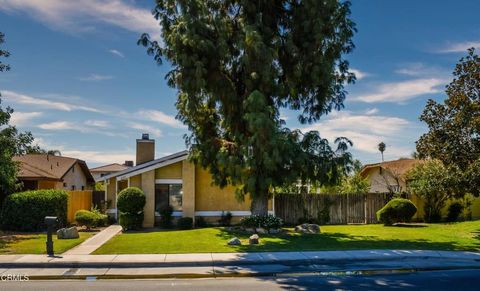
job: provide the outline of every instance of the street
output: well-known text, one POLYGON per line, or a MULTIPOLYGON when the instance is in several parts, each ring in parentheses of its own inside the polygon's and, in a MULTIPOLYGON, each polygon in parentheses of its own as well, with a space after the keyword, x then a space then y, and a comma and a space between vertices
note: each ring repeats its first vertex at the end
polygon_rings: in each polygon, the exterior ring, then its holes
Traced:
POLYGON ((225 290, 238 290, 310 290, 383 290, 391 288, 398 290, 480 290, 477 281, 480 275, 480 270, 455 270, 453 271, 438 271, 398 274, 363 276, 304 275, 298 276, 287 276, 256 278, 233 278, 199 279, 139 280, 112 280, 90 281, 39 281, 17 282, 0 282, 0 290, 30 290, 34 291, 61 290, 75 291, 80 290, 116 291, 131 290, 225 290))

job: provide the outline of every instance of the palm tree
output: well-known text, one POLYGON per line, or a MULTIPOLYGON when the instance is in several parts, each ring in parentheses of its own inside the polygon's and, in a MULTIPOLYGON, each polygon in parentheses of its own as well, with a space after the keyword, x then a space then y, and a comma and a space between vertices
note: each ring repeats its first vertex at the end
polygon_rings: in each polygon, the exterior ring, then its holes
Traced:
POLYGON ((384 154, 383 154, 386 149, 386 144, 384 142, 380 142, 378 145, 378 149, 381 153, 382 159, 382 163, 384 160, 384 154))

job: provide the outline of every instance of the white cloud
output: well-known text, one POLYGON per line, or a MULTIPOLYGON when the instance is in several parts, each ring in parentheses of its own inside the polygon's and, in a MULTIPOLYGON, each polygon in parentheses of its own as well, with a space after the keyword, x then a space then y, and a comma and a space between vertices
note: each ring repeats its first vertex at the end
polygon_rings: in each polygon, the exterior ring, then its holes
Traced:
POLYGON ((472 47, 476 48, 480 48, 480 41, 464 41, 466 42, 450 43, 443 48, 437 51, 437 52, 442 53, 457 53, 461 52, 462 53, 466 53, 468 49, 472 47))
POLYGON ((370 76, 371 75, 367 73, 359 70, 357 69, 350 68, 349 71, 355 74, 357 80, 360 80, 366 77, 370 76))
POLYGON ((365 112, 366 115, 371 115, 375 114, 379 112, 379 109, 377 108, 369 108, 371 109, 367 109, 365 112))
POLYGON ((79 80, 84 81, 100 81, 109 80, 113 79, 113 76, 107 75, 94 74, 90 74, 89 76, 84 77, 80 77, 79 80))
POLYGON ((95 112, 100 113, 102 111, 92 107, 85 106, 67 103, 65 102, 51 100, 39 98, 11 91, 2 91, 2 97, 10 102, 18 104, 32 105, 36 105, 37 107, 56 110, 67 111, 67 112, 79 110, 82 111, 95 112))
POLYGON ((73 1, 55 0, 0 0, 0 10, 11 13, 14 12, 21 12, 27 14, 51 28, 57 30, 73 33, 85 32, 95 30, 95 25, 99 23, 109 24, 133 32, 137 34, 146 32, 156 39, 160 39, 160 26, 149 10, 136 7, 125 1, 115 0, 77 0, 73 1))
POLYGON ((112 137, 123 137, 125 138, 129 136, 124 133, 113 132, 110 130, 106 130, 104 129, 110 125, 106 121, 92 120, 88 120, 82 123, 81 122, 61 121, 56 121, 48 123, 44 123, 37 125, 37 127, 44 130, 55 131, 74 131, 86 134, 87 133, 92 133, 99 134, 112 137))
POLYGON ((15 111, 11 116, 10 120, 11 124, 17 126, 21 126, 29 124, 31 120, 41 116, 44 114, 41 112, 23 112, 15 111))
POLYGON ((435 66, 430 66, 420 62, 410 63, 404 65, 400 68, 395 71, 395 73, 402 75, 415 77, 434 78, 441 78, 443 79, 449 77, 450 72, 442 68, 435 66))
POLYGON ((441 85, 444 85, 446 81, 439 78, 422 78, 411 80, 387 83, 384 83, 377 86, 373 92, 362 94, 349 99, 353 101, 360 101, 368 103, 380 102, 401 103, 421 95, 428 94, 438 93, 442 91, 441 85))
POLYGON ((126 56, 123 53, 115 49, 111 49, 108 51, 112 54, 117 56, 121 58, 123 58, 126 56))
POLYGON ((141 133, 148 133, 153 135, 157 137, 161 137, 162 135, 162 131, 159 129, 155 127, 145 124, 133 122, 128 124, 128 128, 129 126, 130 128, 142 131, 141 133))
POLYGON ((56 122, 44 123, 40 124, 36 127, 47 130, 74 130, 84 132, 87 130, 82 126, 71 122, 65 121, 54 121, 56 122))
POLYGON ((143 110, 138 112, 135 115, 142 116, 142 119, 144 119, 163 124, 178 128, 183 128, 184 126, 180 121, 176 120, 174 116, 171 116, 157 110, 143 110))
POLYGON ((412 150, 401 146, 397 146, 398 142, 396 140, 397 136, 404 134, 412 124, 407 120, 399 117, 372 115, 353 114, 352 112, 346 111, 344 112, 334 112, 323 121, 301 129, 305 131, 315 130, 319 132, 321 136, 332 141, 337 137, 343 136, 349 138, 354 144, 353 148, 359 151, 372 154, 378 152, 377 146, 381 141, 396 145, 389 147, 389 154, 400 156, 410 153, 412 150))
POLYGON ((103 128, 106 128, 110 126, 109 122, 104 120, 87 120, 83 123, 88 126, 103 128))

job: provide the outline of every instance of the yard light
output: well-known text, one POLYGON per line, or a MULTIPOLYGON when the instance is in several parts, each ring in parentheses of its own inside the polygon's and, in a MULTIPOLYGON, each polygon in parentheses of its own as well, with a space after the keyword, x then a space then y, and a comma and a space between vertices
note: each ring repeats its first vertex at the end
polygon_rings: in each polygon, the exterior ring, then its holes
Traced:
POLYGON ((58 223, 58 218, 53 216, 46 216, 44 219, 44 221, 47 226, 47 234, 46 249, 48 256, 54 256, 54 252, 52 234, 54 226, 58 223))

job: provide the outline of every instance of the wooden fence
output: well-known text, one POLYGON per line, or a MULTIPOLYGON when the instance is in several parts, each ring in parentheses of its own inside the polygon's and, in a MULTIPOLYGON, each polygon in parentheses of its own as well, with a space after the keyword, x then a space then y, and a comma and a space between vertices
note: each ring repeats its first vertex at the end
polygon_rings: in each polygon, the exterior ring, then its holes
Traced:
POLYGON ((296 224, 302 219, 307 219, 321 221, 326 213, 329 218, 327 224, 371 223, 377 223, 376 212, 392 199, 392 195, 388 193, 369 193, 365 194, 362 193, 358 194, 276 194, 274 199, 275 215, 283 219, 284 223, 292 225, 296 224))
POLYGON ((91 209, 92 205, 92 191, 88 190, 84 191, 68 191, 69 199, 68 197, 68 201, 67 222, 69 223, 74 222, 74 216, 76 212, 77 211, 82 209, 89 210, 91 209))

